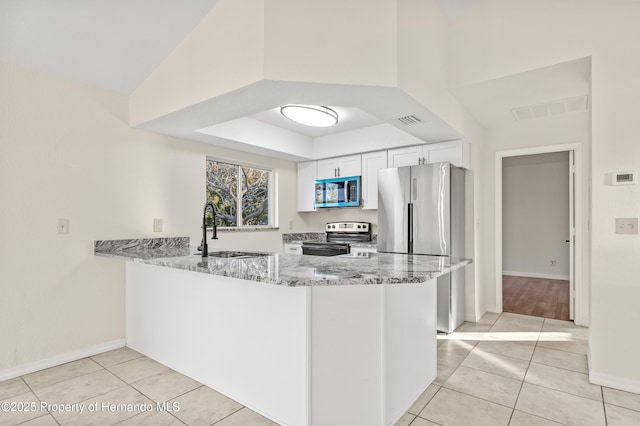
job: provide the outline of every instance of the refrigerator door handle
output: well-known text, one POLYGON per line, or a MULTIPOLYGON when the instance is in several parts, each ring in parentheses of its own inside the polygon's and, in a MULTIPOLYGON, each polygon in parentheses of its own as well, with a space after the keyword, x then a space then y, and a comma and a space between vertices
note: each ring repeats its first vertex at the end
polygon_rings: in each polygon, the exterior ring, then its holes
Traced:
POLYGON ((411 201, 413 201, 417 200, 418 194, 417 188, 418 184, 417 185, 418 180, 417 178, 413 178, 411 187, 412 189, 412 196, 411 201))
POLYGON ((407 238, 408 246, 408 252, 409 254, 413 253, 413 203, 408 203, 407 208, 408 213, 407 228, 408 234, 407 238))

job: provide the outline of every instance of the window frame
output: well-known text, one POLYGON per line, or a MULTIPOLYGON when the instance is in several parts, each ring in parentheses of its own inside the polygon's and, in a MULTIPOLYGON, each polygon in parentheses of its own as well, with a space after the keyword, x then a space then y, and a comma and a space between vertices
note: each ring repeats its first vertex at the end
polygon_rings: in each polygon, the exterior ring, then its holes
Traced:
POLYGON ((236 167, 238 175, 237 176, 238 181, 236 185, 237 190, 236 197, 237 209, 236 226, 217 226, 218 230, 238 231, 247 230, 265 230, 278 229, 276 221, 277 216, 275 213, 276 200, 275 187, 276 173, 273 168, 234 160, 207 156, 205 162, 205 197, 208 202, 208 197, 206 171, 208 162, 215 162, 222 163, 236 167), (242 184, 242 168, 246 168, 260 170, 268 173, 268 194, 267 209, 268 225, 246 225, 243 223, 242 184))

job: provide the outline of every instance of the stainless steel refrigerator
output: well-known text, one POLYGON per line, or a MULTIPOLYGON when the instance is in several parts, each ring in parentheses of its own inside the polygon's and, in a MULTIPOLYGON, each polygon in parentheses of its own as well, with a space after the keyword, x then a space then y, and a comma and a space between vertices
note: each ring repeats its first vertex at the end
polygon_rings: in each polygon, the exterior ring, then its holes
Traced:
MULTIPOLYGON (((382 169, 378 173, 378 252, 402 253, 460 257, 464 257, 464 170, 447 163, 434 163, 421 165, 382 169)), ((465 320, 465 286, 464 267, 437 278, 437 328, 439 332, 450 333, 465 320)))

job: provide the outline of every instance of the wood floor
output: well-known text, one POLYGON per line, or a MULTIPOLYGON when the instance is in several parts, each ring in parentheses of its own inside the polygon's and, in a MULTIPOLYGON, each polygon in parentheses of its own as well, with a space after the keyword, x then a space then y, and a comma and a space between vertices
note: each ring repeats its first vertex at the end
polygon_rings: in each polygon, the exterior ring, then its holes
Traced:
POLYGON ((540 317, 569 321, 569 281, 549 279, 533 278, 503 275, 503 311, 508 312, 540 317))

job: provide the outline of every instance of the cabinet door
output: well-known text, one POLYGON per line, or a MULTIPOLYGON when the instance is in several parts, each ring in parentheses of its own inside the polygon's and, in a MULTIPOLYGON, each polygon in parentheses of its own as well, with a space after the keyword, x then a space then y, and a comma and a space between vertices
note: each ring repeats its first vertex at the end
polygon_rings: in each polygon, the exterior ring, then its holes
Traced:
POLYGON ((297 190, 297 196, 298 212, 315 211, 314 203, 315 197, 314 198, 316 174, 316 161, 311 161, 309 162, 304 162, 298 163, 297 190))
POLYGON ((444 142, 427 145, 424 148, 426 162, 429 164, 443 162, 449 162, 459 167, 462 159, 462 155, 460 143, 462 141, 450 141, 448 142, 444 142))
POLYGON ((419 160, 423 157, 423 148, 421 144, 417 146, 413 146, 388 150, 388 167, 399 167, 417 165, 419 164, 419 160))
POLYGON ((362 172, 361 163, 361 155, 357 154, 358 155, 353 155, 341 157, 338 157, 337 160, 338 176, 342 177, 357 176, 361 176, 362 172))
POLYGON ((331 158, 327 159, 317 160, 317 179, 327 179, 337 177, 338 162, 337 158, 331 158))
POLYGON ((424 148, 424 155, 427 163, 449 162, 455 166, 470 169, 469 158, 469 146, 467 141, 463 140, 457 140, 425 145, 424 148))
POLYGON ((387 167, 387 151, 376 151, 378 152, 373 152, 362 154, 362 206, 363 209, 378 209, 378 170, 382 169, 387 167))
POLYGON ((302 244, 296 243, 285 243, 284 246, 284 254, 291 254, 302 255, 302 244))

